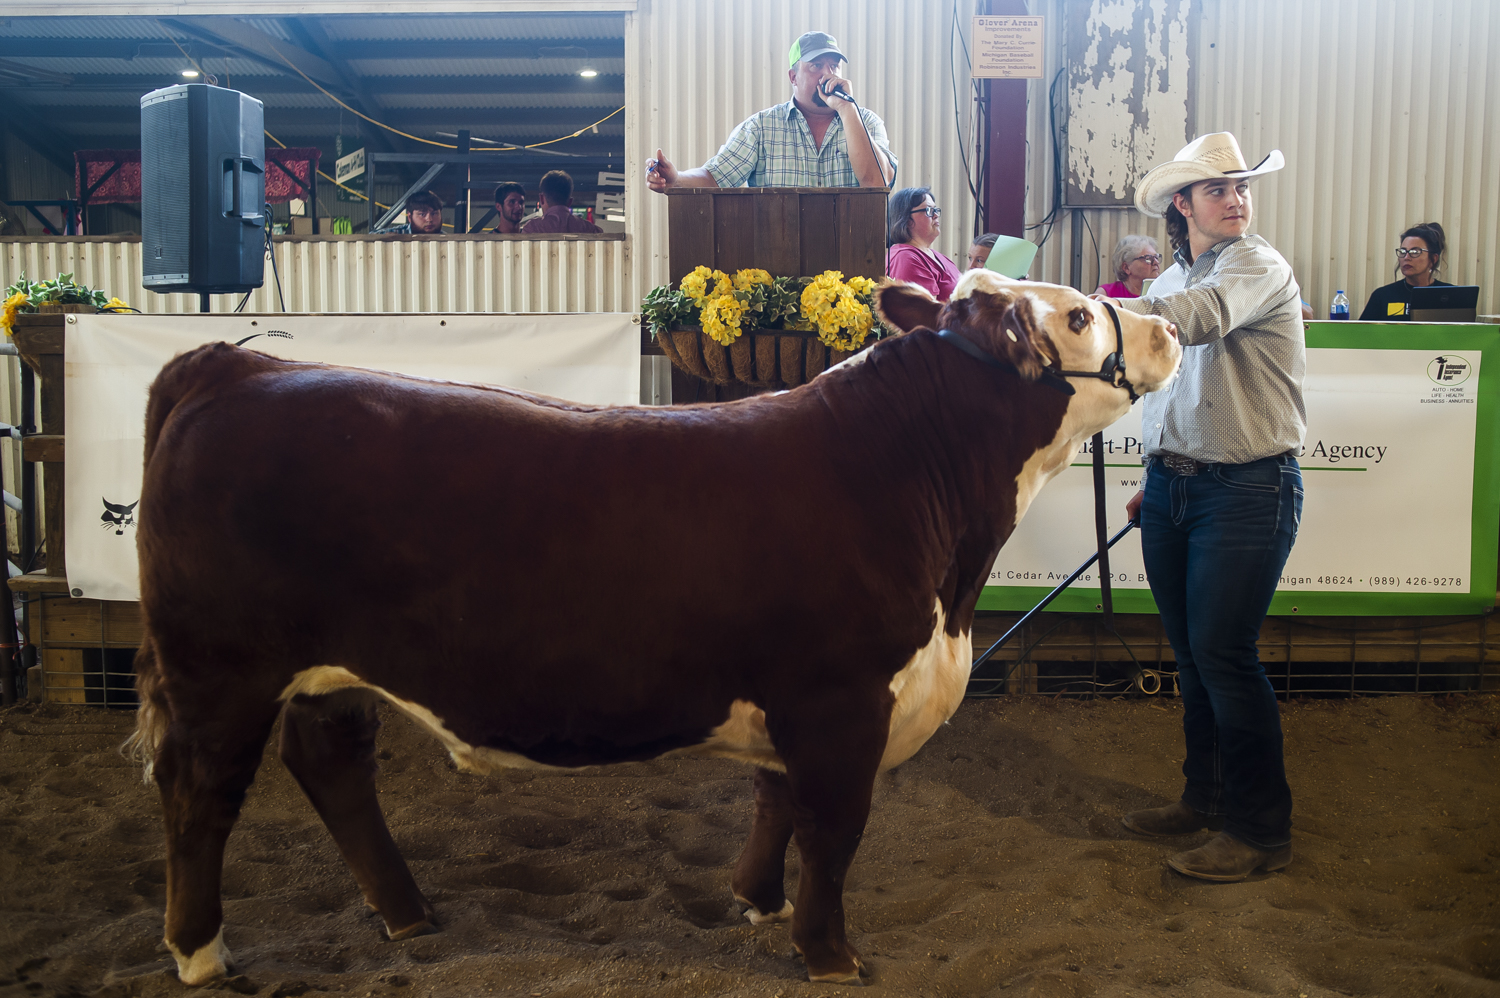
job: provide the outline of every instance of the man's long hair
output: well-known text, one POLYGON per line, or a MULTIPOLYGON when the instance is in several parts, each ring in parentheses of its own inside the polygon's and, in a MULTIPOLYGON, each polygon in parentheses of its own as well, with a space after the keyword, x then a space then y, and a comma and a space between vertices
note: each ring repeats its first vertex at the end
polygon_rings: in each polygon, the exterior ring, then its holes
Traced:
MULTIPOLYGON (((1193 262, 1186 219, 1176 207, 1174 203, 1169 203, 1165 213, 1166 232, 1174 254, 1179 251, 1183 251, 1188 262, 1193 262)), ((1177 192, 1181 194, 1191 202, 1191 184, 1177 192)))

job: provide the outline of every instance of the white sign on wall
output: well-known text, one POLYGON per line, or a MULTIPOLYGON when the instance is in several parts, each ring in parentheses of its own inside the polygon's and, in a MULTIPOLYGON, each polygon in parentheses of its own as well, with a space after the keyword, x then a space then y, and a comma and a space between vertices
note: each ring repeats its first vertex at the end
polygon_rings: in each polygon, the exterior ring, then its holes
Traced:
POLYGON ((337 159, 336 163, 335 178, 338 183, 347 183, 353 179, 364 175, 366 168, 366 159, 365 148, 361 147, 348 154, 337 159))
POLYGON ((65 569, 73 596, 111 600, 139 600, 134 514, 141 492, 145 413, 149 388, 164 364, 178 354, 215 341, 236 342, 282 359, 342 364, 440 380, 499 385, 594 405, 638 403, 640 387, 640 331, 629 313, 521 314, 474 314, 70 315, 65 342, 68 467, 65 489, 67 543, 65 569))
MULTIPOLYGON (((1298 535, 1278 587, 1278 600, 1315 613, 1399 612, 1391 597, 1424 594, 1468 595, 1475 591, 1493 601, 1494 578, 1474 580, 1472 554, 1483 525, 1494 522, 1496 510, 1475 508, 1476 438, 1481 353, 1477 350, 1309 348, 1304 393, 1309 428, 1301 455, 1305 499, 1298 535)), ((1028 588, 1002 607, 992 597, 980 607, 1026 609, 1035 602, 1035 589, 1053 589, 1091 554, 1094 546, 1091 459, 1086 446, 1069 469, 1043 489, 996 561, 988 586, 1028 588)), ((1138 407, 1106 431, 1107 510, 1111 535, 1125 525, 1125 504, 1140 488, 1141 414, 1138 407)), ((1137 532, 1132 532, 1111 550, 1112 583, 1127 610, 1151 609, 1131 602, 1131 593, 1150 594, 1137 532)), ((1097 591, 1099 576, 1093 569, 1075 585, 1097 591)))
POLYGON ((1018 79, 1038 79, 1044 76, 1044 16, 977 16, 973 18, 972 37, 973 41, 972 74, 973 78, 1018 79))

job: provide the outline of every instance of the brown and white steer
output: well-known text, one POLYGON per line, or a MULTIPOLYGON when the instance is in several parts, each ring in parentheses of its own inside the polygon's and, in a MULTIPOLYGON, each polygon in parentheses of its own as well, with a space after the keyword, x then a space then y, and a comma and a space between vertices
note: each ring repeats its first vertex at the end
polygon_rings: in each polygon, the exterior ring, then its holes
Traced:
MULTIPOLYGON (((376 799, 374 702, 380 696, 436 733, 461 768, 576 767, 678 755, 733 757, 756 766, 753 830, 732 875, 732 889, 752 921, 791 919, 791 937, 814 981, 858 982, 861 960, 844 935, 843 882, 866 823, 876 773, 907 760, 960 705, 969 671, 973 609, 992 562, 1040 487, 1070 463, 1083 440, 1128 411, 1127 391, 1100 380, 1074 379, 1075 395, 1033 381, 1044 367, 1096 371, 1117 341, 1107 310, 1072 290, 971 272, 945 307, 908 285, 882 289, 883 313, 904 328, 946 326, 1010 368, 989 367, 924 329, 888 340, 794 391, 726 404, 661 408, 585 406, 503 390, 282 360, 219 342, 169 362, 150 389, 138 544, 146 636, 137 663, 141 708, 134 746, 161 791, 168 840, 166 938, 183 982, 197 986, 227 972, 220 890, 224 847, 279 714, 281 758, 306 792, 392 940, 432 931, 436 918, 391 838, 376 799), (784 853, 794 837, 802 860, 795 910, 784 894, 784 853)), ((1181 352, 1164 321, 1122 313, 1124 351, 1136 390, 1153 391, 1172 377, 1181 352)))

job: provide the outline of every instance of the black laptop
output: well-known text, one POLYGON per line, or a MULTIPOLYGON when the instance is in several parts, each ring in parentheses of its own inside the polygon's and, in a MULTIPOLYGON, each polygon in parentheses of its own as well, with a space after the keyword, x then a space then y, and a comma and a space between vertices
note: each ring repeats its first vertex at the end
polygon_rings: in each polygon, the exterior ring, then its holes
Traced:
POLYGON ((1479 286, 1431 286, 1405 289, 1409 304, 1408 319, 1414 322, 1453 322, 1472 323, 1476 321, 1479 286))

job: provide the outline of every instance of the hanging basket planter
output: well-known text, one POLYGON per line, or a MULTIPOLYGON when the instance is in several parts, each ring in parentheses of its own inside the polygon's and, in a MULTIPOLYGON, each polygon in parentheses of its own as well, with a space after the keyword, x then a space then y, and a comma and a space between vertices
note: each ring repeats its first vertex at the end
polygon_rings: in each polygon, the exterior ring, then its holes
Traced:
MULTIPOLYGON (((681 327, 656 335, 656 340, 672 364, 689 375, 720 385, 738 382, 757 388, 774 389, 793 388, 813 379, 829 367, 856 353, 830 349, 812 332, 780 330, 747 330, 728 347, 723 346, 696 327, 681 327)), ((876 342, 872 337, 862 349, 876 342)))
POLYGON ((774 278, 761 270, 742 270, 732 276, 700 266, 675 290, 669 285, 654 289, 643 304, 643 313, 665 355, 682 372, 717 385, 741 384, 758 389, 796 388, 857 351, 834 350, 814 331, 754 327, 753 323, 837 326, 835 340, 845 337, 865 349, 880 337, 882 329, 873 319, 870 303, 875 281, 857 276, 845 282, 839 272, 829 271, 813 278, 774 278), (731 342, 725 345, 705 331, 705 326, 731 342))

